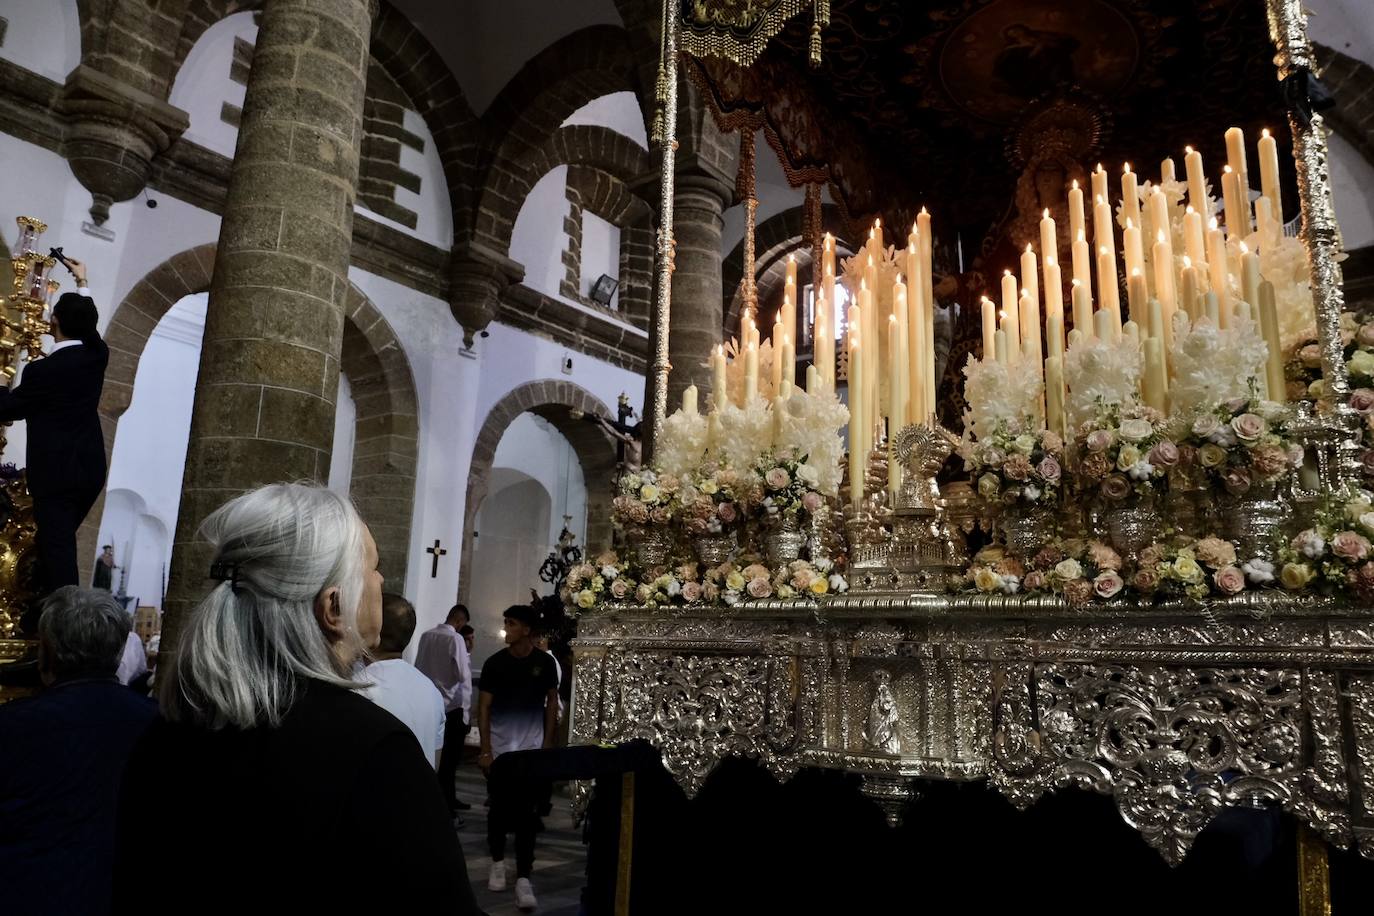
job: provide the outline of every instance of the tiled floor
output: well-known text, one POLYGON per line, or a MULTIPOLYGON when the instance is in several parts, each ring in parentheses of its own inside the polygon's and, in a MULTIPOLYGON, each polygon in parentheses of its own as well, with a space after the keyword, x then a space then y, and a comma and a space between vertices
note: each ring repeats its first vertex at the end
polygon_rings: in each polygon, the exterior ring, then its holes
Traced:
MULTIPOLYGON (((539 905, 537 912, 543 916, 575 916, 579 911, 580 892, 584 884, 586 852, 581 840, 581 831, 573 828, 568 795, 556 790, 553 799, 553 813, 544 819, 546 830, 537 837, 535 865, 531 880, 539 905)), ((483 807, 485 785, 481 772, 473 762, 466 761, 458 770, 458 797, 472 804, 472 809, 463 813, 467 823, 459 831, 477 902, 489 916, 514 916, 524 913, 515 906, 513 876, 509 881, 507 891, 494 893, 487 890, 486 883, 489 858, 486 841, 487 809, 483 807)), ((507 860, 514 866, 513 837, 507 843, 507 860)))

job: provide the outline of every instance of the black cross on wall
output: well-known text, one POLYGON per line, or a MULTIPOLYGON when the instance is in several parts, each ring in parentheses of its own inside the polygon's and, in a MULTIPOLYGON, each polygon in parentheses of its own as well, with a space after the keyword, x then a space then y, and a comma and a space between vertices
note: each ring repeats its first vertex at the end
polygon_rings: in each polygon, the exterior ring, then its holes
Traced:
POLYGON ((432 547, 426 548, 425 552, 432 554, 433 558, 432 565, 431 578, 437 578, 437 571, 439 559, 449 552, 440 546, 440 540, 436 539, 432 547))

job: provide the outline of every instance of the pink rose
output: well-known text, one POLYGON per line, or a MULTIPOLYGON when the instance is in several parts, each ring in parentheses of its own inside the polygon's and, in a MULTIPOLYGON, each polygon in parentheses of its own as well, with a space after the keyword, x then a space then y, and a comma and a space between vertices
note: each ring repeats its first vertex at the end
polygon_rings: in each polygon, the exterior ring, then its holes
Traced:
POLYGON ((610 590, 612 597, 616 600, 624 600, 629 593, 630 589, 629 585, 625 579, 619 577, 611 583, 610 590))
POLYGON ((729 524, 734 522, 737 517, 737 510, 735 504, 730 502, 721 502, 716 509, 716 515, 722 523, 729 524))
POLYGON ((1106 477, 1100 485, 1101 494, 1109 500, 1118 501, 1125 499, 1130 494, 1132 489, 1129 480, 1123 475, 1116 472, 1106 477))
POLYGON ((1342 559, 1349 561, 1358 561, 1363 560, 1368 556, 1370 549, 1370 540, 1355 532, 1346 530, 1336 533, 1332 538, 1330 544, 1333 553, 1342 559))
POLYGON ((787 486, 790 482, 791 478, 787 470, 781 467, 773 467, 768 470, 765 475, 765 482, 770 490, 779 490, 787 486))
POLYGON ((1162 561, 1164 553, 1164 548, 1157 544, 1152 544, 1144 549, 1141 553, 1139 560, 1139 564, 1143 567, 1154 567, 1162 561))
POLYGON ((747 585, 747 591, 750 596, 757 599, 769 597, 772 593, 772 589, 771 584, 768 578, 764 576, 760 576, 750 580, 747 585))
POLYGON ((699 582, 690 581, 683 584, 681 592, 684 601, 688 603, 694 603, 700 599, 702 595, 703 589, 699 582))
POLYGON ((1219 591, 1226 595, 1233 595, 1242 591, 1245 587, 1245 575, 1241 569, 1233 565, 1228 565, 1217 569, 1213 576, 1214 582, 1219 591))
POLYGON ((1099 541, 1093 541, 1088 546, 1088 557, 1100 570, 1119 571, 1122 565, 1122 558, 1113 548, 1099 541))
POLYGON ((1143 566, 1135 572, 1132 578, 1132 587, 1143 594, 1151 594, 1158 589, 1160 582, 1159 574, 1154 566, 1143 566))
POLYGON ((1230 425, 1237 438, 1244 442, 1256 442, 1267 430, 1267 423, 1260 417, 1253 413, 1246 412, 1232 418, 1230 425))
POLYGON ((1366 414, 1374 409, 1374 390, 1367 388, 1359 388, 1351 391, 1349 402, 1351 407, 1359 413, 1366 414))
POLYGON ((801 501, 804 509, 808 512, 813 513, 818 512, 824 503, 823 497, 818 493, 814 491, 808 491, 803 496, 801 501))
POLYGON ((1088 436, 1086 442, 1088 450, 1095 453, 1101 453, 1106 451, 1113 444, 1114 436, 1110 431, 1098 429, 1091 432, 1088 436))
POLYGON ((1226 490, 1233 495, 1241 495, 1247 492, 1252 486, 1252 475, 1248 469, 1241 467, 1234 466, 1227 469, 1223 476, 1223 483, 1226 490))
POLYGON ((1108 570, 1099 574, 1093 581, 1092 585, 1094 593, 1101 598, 1108 599, 1114 597, 1121 591, 1125 584, 1121 576, 1114 570, 1108 570))
POLYGON ((1025 575, 1022 581, 1023 588, 1027 591, 1034 591, 1043 590, 1046 586, 1047 582, 1045 573, 1039 570, 1032 570, 1025 575))
POLYGON ((1153 447, 1149 453, 1148 459, 1150 463, 1158 467, 1171 468, 1177 465, 1180 461, 1180 453, 1178 447, 1171 440, 1162 440, 1153 447))
POLYGON ((1037 470, 1040 476, 1048 482, 1055 483, 1060 479, 1062 471, 1060 464, 1053 456, 1047 455, 1039 463, 1037 470))

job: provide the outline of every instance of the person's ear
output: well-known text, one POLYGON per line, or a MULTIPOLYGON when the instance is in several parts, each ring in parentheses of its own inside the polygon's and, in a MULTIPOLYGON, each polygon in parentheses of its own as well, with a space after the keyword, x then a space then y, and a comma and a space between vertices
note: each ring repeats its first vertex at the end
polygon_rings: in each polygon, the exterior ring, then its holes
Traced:
POLYGON ((314 612, 320 627, 330 642, 342 641, 349 629, 342 615, 339 586, 331 586, 321 591, 315 599, 314 612))

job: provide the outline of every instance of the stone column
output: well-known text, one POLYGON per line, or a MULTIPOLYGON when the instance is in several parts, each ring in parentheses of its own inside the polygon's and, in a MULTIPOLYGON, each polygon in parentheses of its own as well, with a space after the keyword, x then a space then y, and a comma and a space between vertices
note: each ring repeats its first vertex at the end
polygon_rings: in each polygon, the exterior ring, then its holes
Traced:
POLYGON ((721 242, 723 210, 731 189, 717 177, 695 174, 678 174, 674 189, 675 266, 672 281, 669 351, 672 370, 669 379, 668 408, 670 413, 680 405, 682 391, 693 383, 698 387, 700 408, 705 409, 711 386, 711 373, 706 364, 714 348, 721 343, 723 298, 721 242))
POLYGON ((349 262, 371 24, 376 0, 267 0, 249 78, 211 286, 173 556, 164 630, 166 644, 173 647, 184 616, 206 592, 211 551, 196 534, 204 517, 227 499, 265 483, 304 479, 327 480, 331 454, 349 262))

